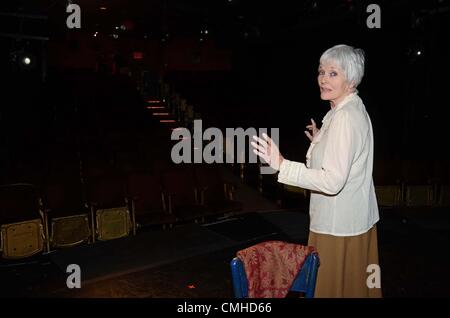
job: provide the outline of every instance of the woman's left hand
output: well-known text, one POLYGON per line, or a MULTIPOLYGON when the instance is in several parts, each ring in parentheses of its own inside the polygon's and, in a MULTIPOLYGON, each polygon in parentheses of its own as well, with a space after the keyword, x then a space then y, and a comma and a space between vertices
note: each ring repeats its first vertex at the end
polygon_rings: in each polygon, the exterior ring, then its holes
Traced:
POLYGON ((267 134, 263 133, 263 138, 259 138, 258 136, 253 136, 254 141, 251 142, 251 145, 254 147, 253 152, 266 162, 272 168, 279 171, 281 164, 285 158, 281 155, 277 146, 267 134))
POLYGON ((311 125, 307 125, 306 128, 312 132, 305 131, 305 134, 311 142, 312 142, 314 138, 319 132, 319 130, 316 125, 315 121, 311 118, 311 125))

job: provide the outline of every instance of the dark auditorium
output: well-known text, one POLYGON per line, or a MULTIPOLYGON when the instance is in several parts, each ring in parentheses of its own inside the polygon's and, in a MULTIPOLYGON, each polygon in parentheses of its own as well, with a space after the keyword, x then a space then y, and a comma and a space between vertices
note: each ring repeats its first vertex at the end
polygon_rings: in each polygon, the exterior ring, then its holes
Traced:
POLYGON ((450 0, 287 0, 273 1, 237 0, 16 0, 0 2, 0 298, 91 299, 171 299, 174 312, 275 312, 274 298, 297 298, 378 298, 389 299, 450 297, 450 259, 446 255, 450 240, 450 161, 447 125, 449 62, 450 0), (254 303, 241 302, 251 298, 259 301, 254 303))

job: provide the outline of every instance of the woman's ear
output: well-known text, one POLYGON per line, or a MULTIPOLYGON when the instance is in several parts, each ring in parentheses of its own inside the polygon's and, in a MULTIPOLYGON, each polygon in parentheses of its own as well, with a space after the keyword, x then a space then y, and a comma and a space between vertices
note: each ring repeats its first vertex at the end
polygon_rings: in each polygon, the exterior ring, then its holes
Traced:
POLYGON ((354 91, 356 90, 356 86, 355 81, 351 81, 349 84, 348 88, 350 91, 354 91))

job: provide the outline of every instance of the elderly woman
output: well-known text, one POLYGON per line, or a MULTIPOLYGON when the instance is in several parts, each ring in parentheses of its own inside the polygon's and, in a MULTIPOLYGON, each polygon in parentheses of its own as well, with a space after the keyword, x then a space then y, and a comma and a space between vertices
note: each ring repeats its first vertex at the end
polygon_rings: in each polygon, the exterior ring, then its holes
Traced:
POLYGON ((276 144, 265 134, 262 139, 255 136, 252 144, 255 153, 273 168, 279 171, 278 182, 311 190, 310 209, 310 231, 308 245, 314 246, 319 254, 320 262, 315 297, 382 297, 379 279, 378 254, 376 224, 379 219, 378 209, 372 177, 374 142, 371 122, 364 105, 356 90, 364 74, 364 55, 362 50, 345 45, 337 45, 324 52, 320 59, 318 77, 321 99, 329 101, 331 108, 323 119, 320 131, 312 120, 305 133, 311 142, 306 158, 306 164, 287 160, 280 153, 276 144))

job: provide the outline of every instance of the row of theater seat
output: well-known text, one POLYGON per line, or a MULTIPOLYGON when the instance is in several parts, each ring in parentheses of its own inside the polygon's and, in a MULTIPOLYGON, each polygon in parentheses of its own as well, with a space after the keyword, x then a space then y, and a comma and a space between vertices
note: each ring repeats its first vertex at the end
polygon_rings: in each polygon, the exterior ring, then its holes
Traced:
MULTIPOLYGON (((381 161, 375 163, 374 185, 379 206, 384 207, 450 207, 450 179, 444 171, 447 165, 444 161, 439 162, 437 161, 432 165, 408 161, 404 161, 396 165, 392 162, 385 162, 381 161), (435 174, 427 173, 430 170, 434 170, 435 174)), ((276 176, 268 175, 263 176, 256 180, 257 172, 253 171, 254 178, 252 178, 253 184, 259 188, 262 193, 266 194, 270 194, 285 207, 298 207, 307 208, 309 203, 309 191, 296 187, 278 184, 276 176)), ((249 179, 249 175, 252 171, 246 167, 243 171, 245 175, 243 179, 249 179)))
POLYGON ((405 207, 429 207, 450 206, 450 176, 448 168, 449 161, 441 159, 439 160, 435 159, 425 160, 413 159, 409 160, 403 159, 380 159, 374 161, 374 181, 379 205, 383 206, 394 207, 404 206, 405 207))
POLYGON ((398 207, 402 206, 407 207, 446 207, 450 206, 450 184, 431 184, 413 185, 402 183, 398 183, 396 184, 375 186, 379 206, 398 207))
MULTIPOLYGON (((138 127, 122 126, 120 120, 111 121, 109 110, 104 100, 97 98, 95 107, 100 117, 93 119, 90 115, 80 112, 80 127, 69 118, 55 124, 55 129, 68 128, 53 133, 54 139, 45 140, 44 144, 38 143, 42 150, 39 156, 25 156, 21 153, 14 153, 8 165, 8 174, 2 175, 4 185, 0 187, 1 254, 3 258, 10 259, 27 257, 56 248, 69 247, 83 243, 120 238, 136 232, 140 227, 155 226, 168 226, 182 222, 200 221, 241 210, 241 203, 233 200, 234 185, 225 182, 218 167, 191 166, 175 167, 168 159, 171 147, 170 133, 189 112, 171 99, 170 114, 177 114, 178 122, 163 125, 149 112, 140 113, 147 118, 142 123, 135 113, 132 122, 139 122, 138 127), (87 120, 94 125, 87 125, 87 120)), ((91 91, 80 88, 76 93, 78 103, 86 108, 90 102, 91 91)), ((66 105, 69 110, 73 105, 66 105)))
MULTIPOLYGON (((201 185, 202 172, 190 170, 192 176, 184 181, 182 170, 172 175, 159 172, 158 161, 171 152, 167 148, 158 146, 170 140, 170 132, 152 117, 131 87, 121 87, 120 94, 110 90, 112 78, 89 73, 77 74, 67 73, 69 77, 60 76, 55 78, 52 85, 74 88, 58 102, 58 107, 49 111, 50 115, 47 134, 41 138, 33 138, 32 147, 34 155, 30 156, 30 147, 19 138, 13 138, 7 143, 15 146, 7 149, 7 160, 3 162, 4 168, 1 177, 0 196, 1 258, 9 259, 29 257, 45 250, 122 237, 146 225, 165 225, 196 220, 224 212, 210 204, 209 194, 214 187, 201 185), (190 184, 182 189, 175 189, 171 184, 179 185, 190 184), (78 85, 61 85, 72 81, 78 85), (85 80, 79 80, 78 75, 85 80)), ((53 102, 53 96, 47 96, 49 102, 53 102)), ((222 191, 223 202, 227 199, 222 191)))
MULTIPOLYGON (((375 185, 375 189, 378 205, 382 207, 450 207, 450 184, 442 184, 438 183, 432 184, 409 184, 401 182, 381 185, 375 185)), ((288 198, 294 196, 306 205, 309 203, 309 192, 303 189, 285 185, 282 188, 282 198, 288 198)), ((296 201, 298 204, 299 200, 296 201)))
POLYGON ((140 227, 155 226, 170 226, 175 223, 204 221, 205 219, 218 217, 228 213, 238 212, 241 208, 241 203, 233 200, 234 185, 224 182, 219 166, 195 166, 191 165, 168 170, 160 174, 134 173, 126 176, 114 173, 108 173, 85 180, 67 176, 50 179, 39 188, 29 184, 12 184, 0 186, 0 215, 2 254, 3 258, 19 258, 31 256, 45 250, 76 245, 81 243, 120 238, 136 232, 140 227))

